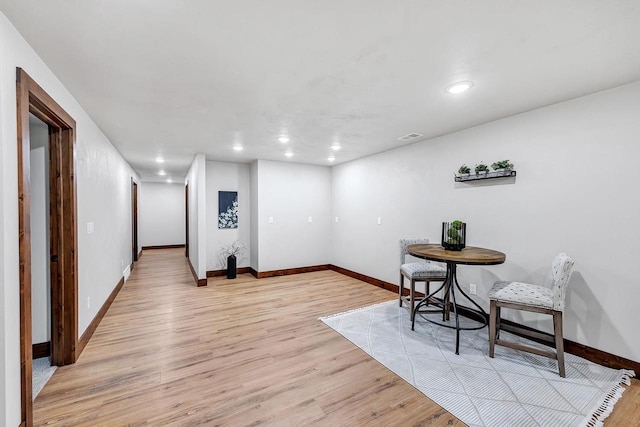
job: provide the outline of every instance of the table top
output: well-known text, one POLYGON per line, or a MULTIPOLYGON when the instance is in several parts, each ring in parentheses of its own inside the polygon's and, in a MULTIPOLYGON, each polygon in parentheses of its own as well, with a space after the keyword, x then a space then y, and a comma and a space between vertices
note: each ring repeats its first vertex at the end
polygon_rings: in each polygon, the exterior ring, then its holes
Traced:
POLYGON ((408 246, 408 252, 413 256, 433 261, 448 262, 452 262, 457 264, 476 265, 492 265, 504 263, 506 258, 505 254, 501 252, 484 248, 468 246, 460 251, 454 251, 446 250, 439 244, 416 244, 408 246))

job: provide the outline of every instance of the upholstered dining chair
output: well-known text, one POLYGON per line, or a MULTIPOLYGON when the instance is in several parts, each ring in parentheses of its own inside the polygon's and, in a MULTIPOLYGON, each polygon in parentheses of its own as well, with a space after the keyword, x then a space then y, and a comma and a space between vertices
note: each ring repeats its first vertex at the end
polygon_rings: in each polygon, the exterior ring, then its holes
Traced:
POLYGON ((552 283, 550 287, 519 282, 497 281, 489 292, 490 307, 489 330, 489 356, 493 358, 496 344, 536 354, 558 360, 559 377, 565 377, 564 353, 562 323, 565 301, 566 289, 573 270, 574 262, 566 253, 561 253, 554 258, 552 265, 552 283), (554 332, 553 338, 515 326, 501 326, 500 317, 502 307, 539 313, 549 314, 553 316, 554 332), (499 334, 501 329, 527 336, 550 341, 555 344, 555 352, 543 350, 525 345, 500 339, 499 334))
POLYGON ((425 282, 425 295, 429 295, 429 285, 431 281, 438 281, 443 282, 446 278, 446 269, 443 267, 425 260, 414 262, 406 263, 406 255, 408 255, 408 246, 415 244, 428 244, 430 239, 424 238, 404 238, 400 240, 400 271, 399 304, 401 308, 403 305, 403 300, 407 304, 410 310, 410 314, 412 319, 415 305, 415 282, 425 282), (410 282, 408 298, 404 296, 404 282, 405 276, 410 282))

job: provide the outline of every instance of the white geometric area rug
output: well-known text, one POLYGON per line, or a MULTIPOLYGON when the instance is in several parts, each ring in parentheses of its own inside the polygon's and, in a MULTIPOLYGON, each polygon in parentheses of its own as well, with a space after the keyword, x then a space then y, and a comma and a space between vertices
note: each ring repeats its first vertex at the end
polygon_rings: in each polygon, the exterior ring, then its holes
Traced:
MULTIPOLYGON (((607 368, 570 354, 565 354, 566 378, 559 377, 555 360, 499 346, 495 347, 495 358, 488 357, 488 334, 486 328, 473 331, 460 331, 460 355, 455 355, 455 330, 434 325, 417 316, 415 331, 411 331, 409 309, 398 307, 398 300, 394 300, 319 319, 469 426, 501 427, 524 426, 600 426, 624 391, 622 384, 628 385, 635 372, 607 368)), ((522 342, 526 340, 508 333, 508 339, 522 342)))

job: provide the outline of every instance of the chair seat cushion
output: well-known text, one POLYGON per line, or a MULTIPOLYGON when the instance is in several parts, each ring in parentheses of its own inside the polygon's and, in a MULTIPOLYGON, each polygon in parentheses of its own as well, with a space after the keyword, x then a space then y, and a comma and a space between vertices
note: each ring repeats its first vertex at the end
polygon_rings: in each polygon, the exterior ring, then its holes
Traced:
POLYGON ((519 282, 497 281, 489 292, 489 299, 504 302, 516 303, 540 308, 553 309, 553 294, 551 289, 538 285, 519 282))
POLYGON ((415 262, 413 263, 406 263, 401 265, 400 270, 403 275, 410 279, 423 279, 427 278, 432 279, 440 279, 444 280, 446 277, 446 269, 436 264, 424 262, 415 262))

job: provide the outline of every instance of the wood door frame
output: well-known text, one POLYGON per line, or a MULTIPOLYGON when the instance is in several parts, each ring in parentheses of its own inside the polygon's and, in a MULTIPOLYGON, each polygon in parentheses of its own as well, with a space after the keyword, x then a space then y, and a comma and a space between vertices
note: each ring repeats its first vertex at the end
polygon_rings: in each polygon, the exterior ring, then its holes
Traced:
POLYGON ((16 71, 18 190, 19 230, 20 341, 21 407, 22 424, 28 427, 33 424, 32 383, 32 333, 31 300, 30 159, 29 112, 49 126, 50 233, 52 328, 52 363, 56 365, 72 364, 77 360, 78 334, 77 214, 75 160, 76 121, 43 90, 25 71, 18 67, 16 71))
POLYGON ((131 272, 134 268, 135 262, 137 262, 139 257, 138 246, 138 182, 131 176, 131 195, 132 217, 132 255, 131 272))
POLYGON ((185 187, 185 257, 189 258, 189 183, 187 180, 185 187))

